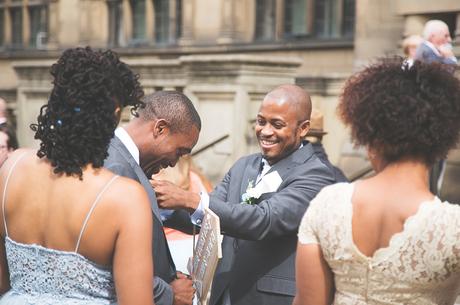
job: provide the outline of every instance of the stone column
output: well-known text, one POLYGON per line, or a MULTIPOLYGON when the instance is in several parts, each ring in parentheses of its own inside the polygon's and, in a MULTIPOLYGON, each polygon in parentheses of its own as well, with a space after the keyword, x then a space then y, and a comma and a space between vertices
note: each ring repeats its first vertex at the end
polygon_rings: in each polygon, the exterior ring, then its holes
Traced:
POLYGON ((275 40, 282 40, 284 35, 284 1, 282 0, 276 0, 275 3, 275 40))
POLYGON ((354 69, 358 70, 375 58, 387 54, 392 54, 397 47, 403 32, 404 24, 404 18, 394 14, 398 0, 376 1, 360 0, 356 0, 356 21, 354 43, 354 69))
POLYGON ((80 22, 81 14, 80 9, 79 0, 68 0, 66 1, 60 1, 59 4, 58 25, 59 29, 58 39, 60 47, 72 47, 79 44, 82 33, 80 29, 80 22))
POLYGON ((4 44, 6 45, 10 45, 12 40, 12 34, 11 19, 11 15, 9 11, 10 10, 5 9, 4 11, 5 17, 5 21, 4 26, 5 24, 5 29, 3 29, 4 33, 4 44))
POLYGON ((145 6, 146 10, 145 15, 146 37, 147 42, 148 41, 154 41, 155 39, 155 24, 154 9, 153 1, 146 1, 145 6))
POLYGON ((31 33, 30 32, 30 19, 28 7, 27 8, 29 0, 25 0, 23 3, 22 10, 22 14, 23 18, 22 22, 23 28, 22 35, 23 41, 23 45, 26 47, 30 46, 29 45, 31 33))
POLYGON ((133 26, 132 21, 132 11, 130 3, 130 0, 122 0, 122 16, 123 23, 122 28, 123 34, 122 34, 124 42, 127 44, 131 41, 132 37, 133 26))
POLYGON ((94 47, 106 47, 109 35, 108 22, 109 17, 108 14, 108 5, 106 0, 80 0, 79 4, 80 18, 79 22, 80 26, 79 28, 81 32, 80 37, 80 44, 85 45, 90 45, 94 47))
POLYGON ((193 42, 194 36, 193 32, 194 24, 194 11, 195 1, 193 0, 182 0, 182 30, 181 32, 182 34, 179 40, 179 44, 182 45, 189 45, 193 42))
POLYGON ((404 26, 404 38, 409 36, 412 35, 421 35, 422 37, 423 31, 423 30, 425 23, 430 19, 426 16, 422 15, 407 15, 406 17, 405 15, 404 26))
POLYGON ((221 15, 221 20, 219 37, 217 40, 218 43, 223 44, 228 44, 234 41, 235 37, 234 22, 234 16, 235 12, 234 7, 234 0, 223 0, 222 4, 221 15))
POLYGON ((58 47, 59 25, 58 27, 59 21, 59 4, 58 0, 51 0, 53 1, 49 2, 48 11, 49 16, 48 18, 49 22, 48 27, 48 31, 47 48, 50 49, 57 49, 58 47))

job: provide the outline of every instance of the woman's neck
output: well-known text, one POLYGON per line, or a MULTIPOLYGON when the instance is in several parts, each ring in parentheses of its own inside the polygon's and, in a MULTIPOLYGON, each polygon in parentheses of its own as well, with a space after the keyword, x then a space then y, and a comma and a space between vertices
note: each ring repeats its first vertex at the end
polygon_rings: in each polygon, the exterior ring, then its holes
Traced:
POLYGON ((419 161, 409 160, 400 161, 387 164, 374 178, 378 181, 379 180, 383 180, 394 185, 398 185, 402 187, 419 188, 424 188, 428 189, 428 176, 429 170, 428 166, 424 163, 419 161))

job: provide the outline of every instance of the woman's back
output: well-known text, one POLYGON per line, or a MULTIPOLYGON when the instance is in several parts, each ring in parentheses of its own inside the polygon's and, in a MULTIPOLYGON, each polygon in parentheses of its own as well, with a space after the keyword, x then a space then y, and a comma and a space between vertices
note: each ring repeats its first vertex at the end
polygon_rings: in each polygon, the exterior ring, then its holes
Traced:
POLYGON ((94 169, 90 166, 84 169, 82 181, 75 177, 54 174, 48 161, 37 158, 34 152, 21 150, 12 156, 1 172, 2 195, 5 194, 2 209, 5 221, 0 230, 5 238, 5 245, 12 289, 0 303, 37 304, 108 304, 116 301, 115 287, 112 270, 113 260, 120 232, 126 225, 127 219, 134 216, 131 210, 140 210, 135 206, 130 206, 127 194, 134 200, 145 201, 145 194, 135 182, 119 177, 104 169, 94 169))
MULTIPOLYGON (((325 259, 333 272, 336 291, 334 304, 452 304, 458 294, 460 285, 460 207, 434 199, 418 204, 415 213, 403 220, 401 229, 386 240, 381 238, 387 225, 378 222, 382 219, 382 210, 374 215, 379 215, 376 219, 368 212, 361 215, 355 215, 359 208, 355 207, 353 201, 356 197, 356 189, 361 188, 359 184, 339 184, 325 188, 311 204, 299 230, 299 241, 304 244, 319 243, 325 259), (361 230, 361 234, 355 234, 355 230, 361 230), (380 226, 380 230, 373 229, 380 226), (371 249, 374 244, 375 250, 371 249)), ((387 231, 397 230, 397 223, 386 228, 387 231)), ((401 207, 406 203, 403 199, 400 203, 401 207)), ((400 212, 394 211, 393 218, 400 212)))

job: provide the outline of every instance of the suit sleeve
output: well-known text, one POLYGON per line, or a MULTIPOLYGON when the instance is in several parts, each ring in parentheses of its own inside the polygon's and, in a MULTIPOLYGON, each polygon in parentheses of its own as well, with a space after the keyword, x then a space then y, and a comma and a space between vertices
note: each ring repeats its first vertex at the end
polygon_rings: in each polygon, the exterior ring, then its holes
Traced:
POLYGON ((131 178, 136 180, 134 176, 133 178, 133 172, 125 165, 115 161, 109 161, 109 159, 107 159, 104 163, 104 167, 116 174, 121 176, 131 178))
POLYGON ((249 240, 260 240, 287 235, 296 234, 301 220, 310 202, 323 187, 334 182, 334 177, 332 171, 317 159, 307 164, 302 164, 291 173, 281 185, 279 190, 270 197, 265 199, 261 196, 261 201, 257 204, 253 205, 231 202, 227 202, 227 195, 229 182, 231 178, 231 171, 217 188, 215 193, 211 194, 210 203, 210 207, 220 218, 221 227, 225 234, 234 237, 249 240))
POLYGON ((173 294, 172 287, 162 279, 159 277, 155 276, 154 281, 154 301, 156 305, 172 305, 173 303, 174 296, 173 294))

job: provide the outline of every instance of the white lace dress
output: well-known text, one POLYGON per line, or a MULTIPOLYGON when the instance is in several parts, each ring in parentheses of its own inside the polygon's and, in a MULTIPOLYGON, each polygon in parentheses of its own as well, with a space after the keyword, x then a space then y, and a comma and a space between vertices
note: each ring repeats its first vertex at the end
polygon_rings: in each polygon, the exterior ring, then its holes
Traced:
POLYGON ((353 184, 341 183, 324 188, 312 202, 301 222, 299 230, 299 241, 303 244, 320 244, 325 259, 333 271, 336 290, 334 301, 335 305, 393 304, 415 304, 419 305, 438 304, 453 304, 459 292, 460 282, 460 206, 437 200, 422 203, 417 212, 406 220, 403 230, 392 237, 388 247, 377 250, 371 258, 361 253, 354 243, 352 237, 352 210, 351 197, 353 193, 353 184))

